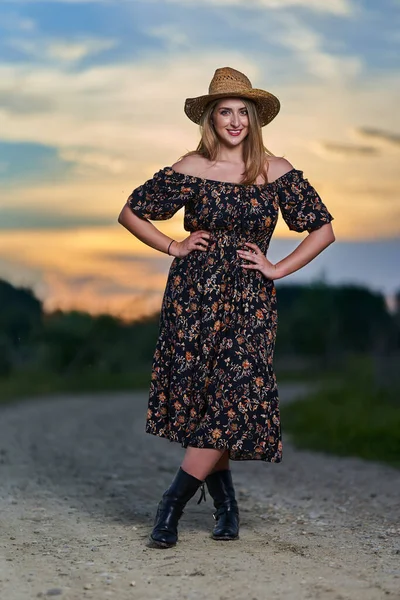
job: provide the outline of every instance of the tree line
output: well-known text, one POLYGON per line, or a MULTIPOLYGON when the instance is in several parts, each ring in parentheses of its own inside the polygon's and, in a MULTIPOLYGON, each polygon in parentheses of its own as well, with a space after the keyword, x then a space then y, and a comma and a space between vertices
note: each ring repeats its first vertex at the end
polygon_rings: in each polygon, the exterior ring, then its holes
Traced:
MULTIPOLYGON (((87 373, 121 375, 140 371, 148 374, 158 334, 159 313, 128 323, 110 315, 95 316, 77 311, 46 313, 41 302, 29 288, 17 287, 0 279, 0 380, 36 371, 76 377, 87 373)), ((397 297, 397 306, 394 312, 388 310, 383 295, 360 286, 352 285, 331 286, 323 282, 317 282, 310 285, 277 285, 278 313, 278 329, 275 358, 280 365, 289 357, 314 361, 328 368, 353 354, 365 354, 383 357, 382 363, 388 363, 388 357, 398 356, 400 345, 400 291, 397 297)))

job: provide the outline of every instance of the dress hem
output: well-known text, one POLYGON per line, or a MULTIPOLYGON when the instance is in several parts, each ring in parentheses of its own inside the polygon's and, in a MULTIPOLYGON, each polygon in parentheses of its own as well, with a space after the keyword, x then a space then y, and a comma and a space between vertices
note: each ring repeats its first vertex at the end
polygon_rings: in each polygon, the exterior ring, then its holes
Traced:
POLYGON ((233 454, 228 443, 225 448, 219 448, 215 446, 211 445, 207 445, 197 446, 186 439, 178 440, 180 439, 173 439, 165 433, 155 432, 145 429, 145 433, 158 437, 163 438, 168 440, 172 443, 174 442, 180 444, 184 448, 190 447, 199 448, 211 449, 224 450, 228 450, 229 454, 229 460, 236 461, 250 461, 263 462, 278 463, 282 462, 282 457, 277 457, 266 454, 260 454, 258 458, 251 456, 242 455, 235 453, 233 454))

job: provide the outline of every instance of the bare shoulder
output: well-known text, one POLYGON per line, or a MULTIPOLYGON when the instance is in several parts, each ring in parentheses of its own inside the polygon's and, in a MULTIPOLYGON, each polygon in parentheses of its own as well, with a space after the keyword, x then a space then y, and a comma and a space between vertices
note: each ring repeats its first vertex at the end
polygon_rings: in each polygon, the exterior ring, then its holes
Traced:
POLYGON ((200 176, 207 166, 208 162, 203 156, 196 154, 185 156, 178 161, 172 165, 172 169, 177 172, 187 175, 200 176))
POLYGON ((271 182, 277 179, 285 174, 294 168, 292 164, 286 159, 282 157, 267 157, 266 164, 268 172, 268 181, 271 182))

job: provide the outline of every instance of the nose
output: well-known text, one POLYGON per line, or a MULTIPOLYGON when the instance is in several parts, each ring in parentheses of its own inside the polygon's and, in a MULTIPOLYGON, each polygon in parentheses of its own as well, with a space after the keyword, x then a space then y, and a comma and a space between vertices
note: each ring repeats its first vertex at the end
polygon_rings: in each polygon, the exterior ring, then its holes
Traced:
POLYGON ((232 114, 231 123, 232 127, 238 128, 240 124, 240 118, 238 114, 232 114))

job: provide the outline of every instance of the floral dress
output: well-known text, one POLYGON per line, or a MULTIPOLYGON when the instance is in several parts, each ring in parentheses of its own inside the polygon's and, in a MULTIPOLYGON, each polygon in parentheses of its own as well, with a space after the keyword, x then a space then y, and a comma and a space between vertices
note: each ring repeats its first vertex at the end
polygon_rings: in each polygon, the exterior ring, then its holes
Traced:
POLYGON ((207 250, 194 250, 184 257, 175 257, 171 263, 161 308, 158 339, 154 350, 146 426, 146 432, 180 443, 184 447, 227 449, 231 460, 261 460, 279 463, 282 459, 282 441, 277 383, 273 368, 274 347, 277 329, 277 308, 275 283, 256 270, 243 268, 244 260, 235 253, 246 241, 256 243, 265 255, 278 219, 279 208, 289 229, 299 232, 316 230, 333 219, 317 192, 303 176, 303 172, 294 168, 271 183, 261 185, 229 183, 182 174, 166 166, 131 193, 127 202, 132 211, 140 217, 151 220, 170 219, 180 208, 184 206, 184 227, 186 231, 207 230, 210 236, 207 250))

